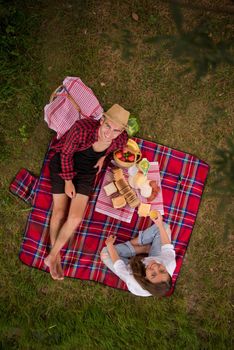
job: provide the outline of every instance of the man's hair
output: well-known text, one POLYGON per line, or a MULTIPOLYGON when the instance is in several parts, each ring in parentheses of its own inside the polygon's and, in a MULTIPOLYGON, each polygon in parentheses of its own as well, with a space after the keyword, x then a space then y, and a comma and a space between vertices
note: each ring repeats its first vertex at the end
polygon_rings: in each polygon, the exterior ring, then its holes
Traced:
POLYGON ((135 256, 130 259, 130 266, 132 270, 134 278, 135 278, 142 288, 146 290, 154 296, 165 296, 170 289, 172 284, 172 280, 170 275, 168 273, 168 281, 164 281, 157 283, 153 283, 149 281, 146 277, 146 269, 144 264, 141 260, 148 255, 144 254, 140 254, 135 256))

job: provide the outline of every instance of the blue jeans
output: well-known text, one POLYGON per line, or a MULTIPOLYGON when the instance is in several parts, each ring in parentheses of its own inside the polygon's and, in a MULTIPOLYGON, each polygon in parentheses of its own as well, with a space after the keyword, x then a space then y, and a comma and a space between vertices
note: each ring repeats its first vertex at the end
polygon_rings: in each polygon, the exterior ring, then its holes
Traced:
MULTIPOLYGON (((143 231, 140 231, 138 237, 138 245, 144 245, 151 244, 151 247, 148 256, 156 256, 160 255, 161 249, 161 242, 160 233, 158 228, 155 224, 143 231)), ((121 260, 125 262, 126 266, 128 263, 130 258, 136 255, 134 247, 129 240, 126 242, 115 245, 115 247, 121 260)), ((104 247, 101 252, 101 259, 106 266, 113 272, 115 273, 113 263, 109 255, 107 247, 104 247)), ((164 223, 166 230, 169 236, 171 234, 170 229, 168 225, 164 223)))

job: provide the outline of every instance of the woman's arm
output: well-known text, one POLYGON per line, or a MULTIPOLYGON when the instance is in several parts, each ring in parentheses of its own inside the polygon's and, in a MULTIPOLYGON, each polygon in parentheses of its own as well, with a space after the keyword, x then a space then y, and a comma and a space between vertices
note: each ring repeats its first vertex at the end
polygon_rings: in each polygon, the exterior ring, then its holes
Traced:
POLYGON ((109 254, 113 263, 113 265, 116 261, 120 259, 120 258, 118 254, 114 245, 115 239, 116 241, 116 236, 112 235, 110 235, 105 241, 105 243, 107 247, 109 254))
POLYGON ((167 244, 171 244, 171 240, 170 240, 166 231, 163 224, 162 216, 159 212, 158 214, 158 217, 156 219, 152 219, 152 220, 157 226, 159 228, 161 240, 161 244, 163 245, 167 244))

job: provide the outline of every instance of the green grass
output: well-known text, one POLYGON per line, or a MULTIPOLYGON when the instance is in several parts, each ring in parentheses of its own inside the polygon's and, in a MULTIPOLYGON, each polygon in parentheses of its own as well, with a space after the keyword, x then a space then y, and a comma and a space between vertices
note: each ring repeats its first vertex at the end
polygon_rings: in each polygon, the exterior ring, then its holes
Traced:
MULTIPOLYGON (((217 211, 223 198, 213 195, 214 189, 212 184, 217 175, 213 165, 208 179, 196 223, 173 297, 161 299, 141 298, 88 281, 67 279, 61 283, 54 283, 47 274, 35 269, 30 269, 19 261, 18 254, 29 210, 28 206, 8 192, 9 183, 19 169, 24 166, 38 175, 52 133, 43 120, 43 108, 53 90, 61 83, 65 76, 79 76, 91 87, 106 109, 114 103, 119 103, 141 119, 141 130, 138 136, 194 154, 211 165, 216 157, 216 147, 225 147, 227 138, 233 135, 233 112, 232 95, 234 78, 233 69, 230 65, 220 65, 214 73, 210 73, 199 81, 195 81, 193 73, 178 78, 177 74, 183 69, 161 46, 157 48, 145 42, 148 36, 175 33, 175 26, 167 4, 161 1, 128 1, 124 2, 104 1, 32 1, 14 1, 1 3, 0 10, 3 32, 1 38, 0 63, 1 71, 0 94, 1 107, 0 114, 0 252, 0 348, 7 349, 126 349, 232 349, 231 326, 231 314, 232 269, 231 258, 232 228, 226 217, 232 213, 233 200, 232 196, 224 211, 217 211), (132 56, 127 60, 122 57, 123 29, 130 30, 135 45, 132 50, 132 56), (138 22, 132 20, 131 12, 136 12, 139 16, 138 22)), ((184 9, 186 28, 191 28, 203 17, 209 16, 209 25, 216 39, 229 39, 234 31, 233 18, 227 14, 184 9)), ((205 5, 213 3, 219 6, 219 2, 204 1, 205 5)))

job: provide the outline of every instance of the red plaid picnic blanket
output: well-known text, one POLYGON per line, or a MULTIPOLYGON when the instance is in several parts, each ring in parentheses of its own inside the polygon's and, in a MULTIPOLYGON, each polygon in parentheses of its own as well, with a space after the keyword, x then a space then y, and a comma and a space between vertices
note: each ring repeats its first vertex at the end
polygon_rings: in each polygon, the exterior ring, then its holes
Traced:
POLYGON ((27 203, 29 204, 33 204, 33 201, 35 197, 35 193, 38 183, 39 179, 35 176, 25 169, 24 168, 19 171, 14 179, 10 185, 10 191, 22 199, 27 203))
MULTIPOLYGON (((143 157, 147 157, 151 162, 158 161, 159 165, 164 205, 164 221, 170 224, 172 232, 172 241, 175 247, 176 255, 176 268, 172 278, 173 285, 169 295, 173 293, 195 222, 209 169, 207 164, 195 156, 148 141, 141 139, 135 139, 141 149, 143 157)), ((139 218, 135 210, 130 224, 102 214, 95 211, 96 201, 102 185, 104 170, 91 196, 83 221, 77 229, 75 234, 62 250, 61 255, 65 276, 87 280, 93 280, 115 288, 126 290, 126 284, 104 266, 100 259, 100 252, 104 244, 105 238, 112 233, 117 234, 117 243, 123 242, 137 235, 139 231, 151 226, 152 222, 149 218, 139 218)), ((50 247, 49 236, 49 227, 52 199, 48 165, 54 151, 49 147, 36 188, 32 209, 29 215, 19 256, 22 262, 26 264, 48 272, 47 268, 44 263, 44 259, 47 255, 50 247)), ((11 187, 15 184, 13 180, 11 187)), ((19 182, 20 173, 17 180, 19 182)))

